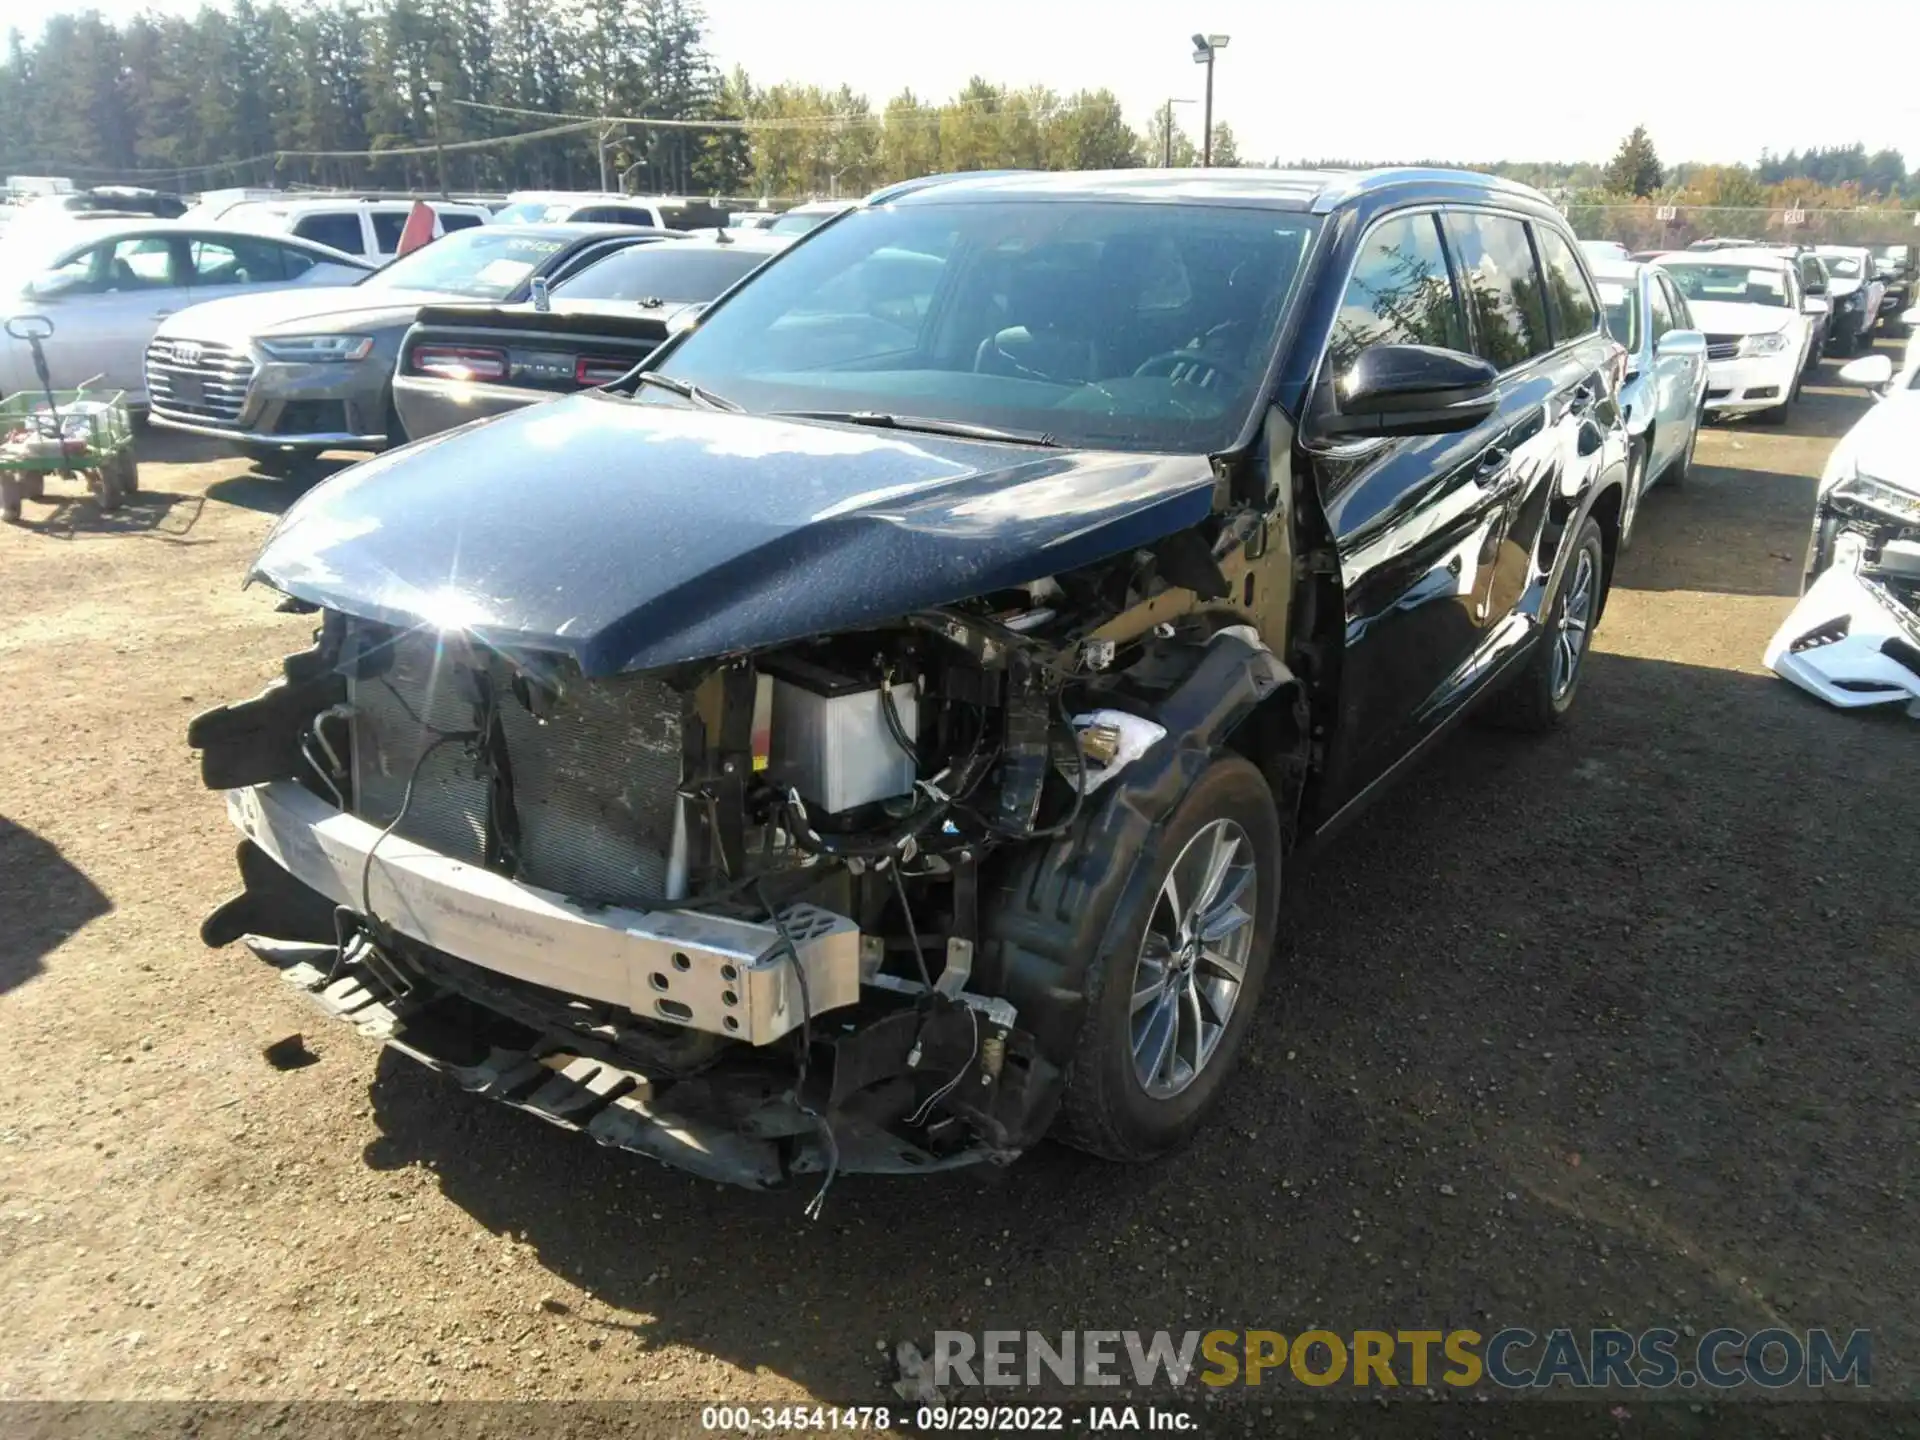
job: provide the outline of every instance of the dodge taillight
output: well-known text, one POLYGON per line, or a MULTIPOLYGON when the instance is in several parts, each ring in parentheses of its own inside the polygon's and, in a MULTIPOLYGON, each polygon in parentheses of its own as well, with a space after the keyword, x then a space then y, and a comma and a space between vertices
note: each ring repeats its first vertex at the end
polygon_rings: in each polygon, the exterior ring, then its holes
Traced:
POLYGON ((613 357, 582 355, 576 361, 574 376, 577 383, 583 386, 601 386, 617 380, 633 368, 637 361, 613 357))
POLYGON ((413 350, 410 359, 410 369, 412 373, 462 381, 491 381, 505 379, 508 373, 507 356, 503 351, 485 348, 421 345, 413 350))

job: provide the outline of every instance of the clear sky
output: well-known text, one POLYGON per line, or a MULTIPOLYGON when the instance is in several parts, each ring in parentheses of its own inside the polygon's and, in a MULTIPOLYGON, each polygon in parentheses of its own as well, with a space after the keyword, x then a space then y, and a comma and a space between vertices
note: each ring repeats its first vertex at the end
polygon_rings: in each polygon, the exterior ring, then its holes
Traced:
MULTIPOLYGON (((1229 34, 1216 71, 1215 118, 1232 123, 1244 158, 1605 160, 1632 124, 1645 123, 1665 161, 1751 162, 1761 151, 1864 142, 1871 150, 1893 145, 1920 166, 1920 8, 1914 0, 1865 0, 1833 10, 1780 0, 1581 0, 1426 0, 939 0, 706 0, 709 45, 722 68, 742 64, 758 84, 792 80, 863 90, 877 106, 907 85, 924 99, 946 99, 975 73, 1008 85, 1046 84, 1061 92, 1104 85, 1116 92, 1137 127, 1168 97, 1200 98, 1204 71, 1190 61, 1192 32, 1229 34)), ((147 8, 193 10, 199 0, 90 0, 116 18, 147 8)), ((1182 124, 1198 133, 1198 105, 1181 108, 1182 124)))

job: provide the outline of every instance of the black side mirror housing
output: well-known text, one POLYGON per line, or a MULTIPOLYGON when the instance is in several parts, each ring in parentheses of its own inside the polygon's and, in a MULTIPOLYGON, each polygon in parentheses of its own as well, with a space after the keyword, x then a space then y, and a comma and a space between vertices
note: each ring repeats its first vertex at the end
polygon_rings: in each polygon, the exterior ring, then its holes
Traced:
POLYGON ((1445 348, 1419 345, 1377 345, 1362 351, 1346 371, 1334 379, 1314 426, 1322 435, 1345 438, 1407 436, 1453 433, 1481 424, 1494 411, 1498 371, 1483 359, 1445 348))

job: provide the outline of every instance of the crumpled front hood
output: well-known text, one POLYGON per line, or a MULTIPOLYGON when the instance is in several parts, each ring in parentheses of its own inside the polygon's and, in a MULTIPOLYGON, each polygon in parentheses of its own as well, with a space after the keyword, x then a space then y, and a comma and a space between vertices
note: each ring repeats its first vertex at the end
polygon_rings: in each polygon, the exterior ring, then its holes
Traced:
POLYGON ((450 301, 447 295, 435 292, 353 287, 298 288, 230 297, 191 306, 165 321, 157 332, 159 336, 239 343, 270 333, 345 333, 361 328, 410 323, 421 306, 450 301))
POLYGON ((1874 407, 1842 442, 1858 472, 1920 496, 1920 391, 1896 391, 1874 407))
POLYGON ((268 538, 249 576, 318 605, 386 623, 466 629, 493 645, 569 654, 590 676, 643 669, 884 621, 913 610, 1044 577, 1158 540, 1207 516, 1215 482, 1207 457, 1054 450, 679 408, 589 391, 432 436, 344 471, 298 500, 268 538))

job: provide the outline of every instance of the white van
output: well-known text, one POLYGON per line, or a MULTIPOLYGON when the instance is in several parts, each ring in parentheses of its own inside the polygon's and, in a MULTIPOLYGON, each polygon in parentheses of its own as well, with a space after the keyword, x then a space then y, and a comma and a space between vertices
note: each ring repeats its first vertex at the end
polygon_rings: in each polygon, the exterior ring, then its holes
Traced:
MULTIPOLYGON (((415 202, 407 199, 363 199, 336 196, 307 199, 284 198, 265 201, 245 201, 227 208, 220 217, 220 223, 258 231, 292 235, 381 265, 395 257, 402 232, 415 202)), ((428 200, 436 216, 434 235, 485 223, 491 216, 486 206, 469 202, 428 200)))

